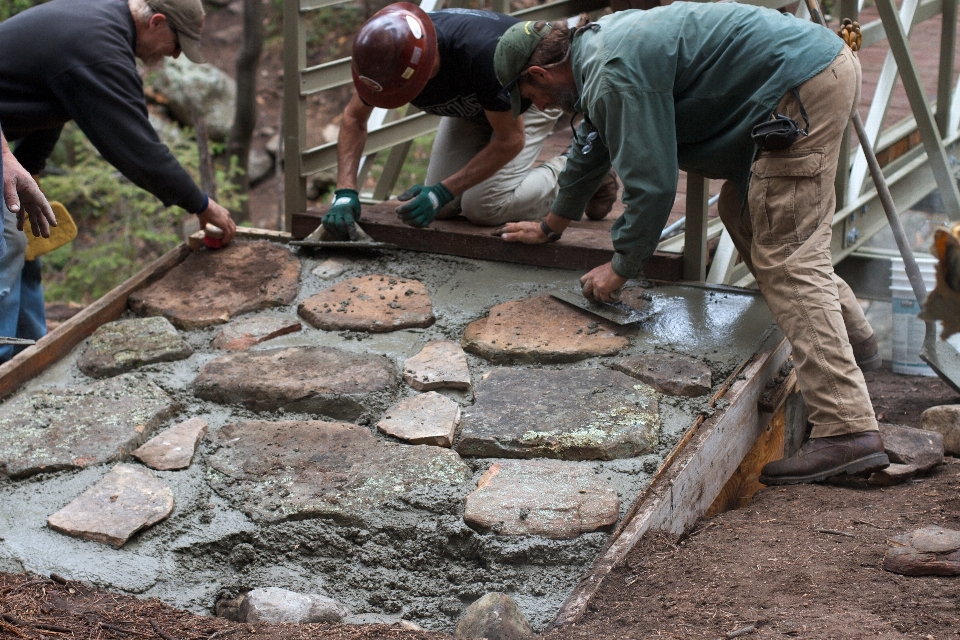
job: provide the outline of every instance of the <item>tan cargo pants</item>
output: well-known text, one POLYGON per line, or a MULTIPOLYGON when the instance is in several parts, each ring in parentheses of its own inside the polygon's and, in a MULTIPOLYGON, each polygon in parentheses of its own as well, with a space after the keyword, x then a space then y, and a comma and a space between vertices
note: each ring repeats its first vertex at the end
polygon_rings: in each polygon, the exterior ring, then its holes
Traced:
MULTIPOLYGON (((546 137, 551 133, 562 112, 556 109, 546 113, 532 107, 523 114, 525 138, 525 145, 519 154, 488 179, 469 189, 441 210, 438 219, 449 218, 461 213, 476 225, 496 226, 508 222, 539 219, 547 214, 559 190, 557 178, 565 165, 565 158, 558 156, 534 167, 546 137)), ((425 183, 430 186, 456 173, 490 142, 494 130, 488 123, 453 117, 443 117, 439 126, 432 150, 425 183)))
MULTIPOLYGON (((801 137, 788 150, 758 153, 753 164, 747 204, 741 211, 734 183, 725 183, 722 188, 718 205, 722 219, 740 253, 755 278, 777 322, 791 344, 801 392, 806 402, 813 427, 811 438, 878 430, 877 422, 862 373, 855 361, 851 346, 874 334, 849 286, 834 273, 830 254, 831 226, 836 203, 834 181, 837 170, 841 137, 860 96, 861 72, 859 61, 846 45, 829 67, 800 86, 798 91, 810 121, 809 136, 801 137)), ((796 99, 790 91, 782 97, 776 112, 791 117, 804 126, 796 99)))

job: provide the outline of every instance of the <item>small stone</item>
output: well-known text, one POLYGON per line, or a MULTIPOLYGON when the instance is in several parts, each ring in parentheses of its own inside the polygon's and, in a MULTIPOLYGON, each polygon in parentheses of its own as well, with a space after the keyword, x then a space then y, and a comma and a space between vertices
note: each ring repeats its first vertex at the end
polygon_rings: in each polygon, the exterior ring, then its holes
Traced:
POLYGON ((329 597, 316 594, 303 594, 275 587, 253 589, 247 593, 239 607, 239 619, 246 623, 260 622, 302 624, 323 622, 332 623, 340 623, 350 612, 344 605, 329 597))
POLYGON ((493 464, 478 482, 478 489, 467 496, 464 515, 464 519, 469 525, 482 531, 494 531, 499 535, 533 535, 556 539, 571 539, 583 533, 606 528, 616 523, 619 516, 619 498, 615 491, 588 467, 581 464, 551 460, 519 461, 504 460, 493 464))
POLYGON ((888 539, 889 547, 883 559, 883 569, 896 573, 912 576, 926 576, 930 575, 949 576, 960 575, 960 531, 931 526, 888 539))
POLYGON ((640 456, 650 452, 659 444, 660 425, 658 395, 652 388, 621 373, 604 369, 575 369, 557 370, 505 368, 492 370, 478 385, 475 404, 465 411, 457 450, 462 456, 524 458, 546 457, 568 460, 607 460, 640 456))
POLYGON ((465 353, 457 342, 446 340, 428 342, 417 355, 407 359, 404 363, 404 380, 413 388, 419 391, 428 391, 439 388, 470 389, 471 385, 470 373, 465 353))
POLYGON ((228 322, 231 318, 242 314, 292 303, 298 291, 301 262, 286 246, 264 241, 250 242, 235 241, 230 246, 214 251, 205 249, 194 251, 179 265, 170 270, 158 281, 132 294, 129 299, 130 308, 140 316, 164 316, 181 330, 191 330, 228 322))
POLYGON ((489 593, 469 606, 455 628, 454 638, 485 638, 489 640, 531 640, 534 636, 533 630, 514 600, 504 593, 489 593))
POLYGON ((708 366, 695 358, 674 354, 647 354, 622 358, 613 363, 613 368, 649 384, 660 393, 678 396, 696 397, 710 392, 712 383, 712 373, 708 366))
POLYGON ((331 279, 340 275, 351 266, 349 261, 343 258, 337 258, 335 257, 326 259, 315 268, 312 272, 314 276, 325 279, 331 279))
POLYGON ((251 148, 249 153, 248 160, 247 176, 248 184, 253 185, 273 174, 274 162, 273 156, 267 152, 255 148, 251 148))
POLYGON ((381 432, 411 443, 447 447, 451 447, 460 418, 460 408, 457 403, 436 392, 431 391, 405 399, 390 409, 377 426, 381 432))
POLYGON ((83 386, 47 388, 15 397, 0 406, 0 477, 23 478, 40 473, 79 469, 121 460, 175 414, 178 407, 171 397, 153 382, 134 374, 124 374, 83 386))
POLYGON ((419 281, 380 275, 372 275, 345 280, 306 299, 299 305, 298 314, 316 327, 323 330, 349 330, 373 332, 387 332, 414 327, 423 328, 431 326, 435 321, 430 298, 425 286, 419 281))
POLYGON ((192 418, 160 433, 134 451, 132 455, 149 467, 156 470, 170 470, 187 468, 191 463, 196 447, 206 434, 208 425, 205 420, 198 418, 192 418))
POLYGON ((932 406, 923 412, 921 416, 920 428, 925 430, 939 432, 943 437, 945 453, 952 456, 960 456, 960 404, 932 406))
POLYGON ((48 526, 61 533, 83 539, 96 541, 119 548, 137 532, 165 519, 173 511, 174 501, 172 490, 164 483, 157 479, 151 471, 138 466, 118 464, 108 474, 65 507, 48 518, 48 526))
POLYGON ((180 360, 192 356, 193 350, 180 336, 175 328, 167 319, 160 317, 151 317, 114 321, 101 326, 94 332, 84 353, 77 361, 78 368, 92 378, 104 378, 127 372, 147 364, 180 360))
POLYGON ((280 409, 291 411, 323 414, 338 419, 355 420, 363 413, 371 395, 394 389, 397 383, 397 372, 392 361, 382 356, 353 353, 330 347, 294 347, 232 353, 212 360, 202 367, 194 383, 194 392, 198 397, 222 404, 242 404, 253 411, 274 411, 280 409))
POLYGON ((548 363, 571 362, 591 357, 614 355, 629 345, 629 339, 623 334, 629 330, 604 320, 597 323, 590 314, 548 296, 537 296, 495 305, 486 317, 470 323, 465 330, 460 343, 464 349, 494 363, 548 363), (589 329, 592 322, 596 331, 589 329))
POLYGON ((935 466, 943 463, 943 437, 938 433, 904 426, 881 423, 879 427, 884 446, 891 463, 886 469, 871 474, 869 482, 876 485, 886 486, 897 484, 928 470, 935 466))
POLYGON ((256 345, 281 336, 302 330, 302 324, 297 320, 288 316, 269 314, 257 314, 238 319, 228 324, 217 335, 211 343, 212 347, 218 349, 242 351, 256 345))

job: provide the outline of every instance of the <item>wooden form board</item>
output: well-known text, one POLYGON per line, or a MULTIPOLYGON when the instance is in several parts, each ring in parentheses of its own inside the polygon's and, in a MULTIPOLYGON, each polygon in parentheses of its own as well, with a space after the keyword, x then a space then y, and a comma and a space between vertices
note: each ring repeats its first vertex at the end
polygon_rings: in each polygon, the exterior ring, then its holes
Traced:
MULTIPOLYGON (((493 228, 476 226, 463 219, 437 220, 423 230, 403 224, 394 212, 398 201, 389 201, 379 204, 363 206, 362 227, 374 240, 394 244, 403 249, 563 269, 588 270, 610 261, 614 253, 609 231, 611 221, 586 221, 571 224, 558 242, 536 245, 505 242, 492 234, 493 228)), ((683 255, 657 252, 646 262, 643 275, 652 279, 674 282, 683 279, 683 255)), ((303 239, 319 226, 321 218, 329 206, 294 214, 291 232, 292 238, 303 239)))
POLYGON ((578 585, 566 599, 550 627, 554 629, 574 623, 581 617, 589 602, 611 570, 623 562, 630 551, 648 531, 661 531, 676 535, 686 532, 711 506, 730 478, 764 432, 771 416, 760 412, 758 403, 768 383, 776 379, 780 369, 790 355, 790 345, 777 329, 767 342, 767 346, 733 376, 735 380, 721 397, 729 404, 698 426, 693 427, 670 455, 632 509, 627 512, 627 519, 578 585))

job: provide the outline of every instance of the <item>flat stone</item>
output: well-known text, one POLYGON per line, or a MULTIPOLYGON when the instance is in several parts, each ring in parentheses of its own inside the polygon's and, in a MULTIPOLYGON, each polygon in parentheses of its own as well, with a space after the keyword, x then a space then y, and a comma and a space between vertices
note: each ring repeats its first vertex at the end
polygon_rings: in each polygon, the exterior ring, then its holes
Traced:
POLYGON ((336 257, 331 257, 320 263, 311 273, 315 276, 324 279, 331 279, 340 275, 350 267, 351 263, 347 259, 336 257))
POLYGON ((298 412, 317 413, 339 419, 354 420, 362 414, 370 395, 393 389, 397 383, 397 373, 393 362, 386 357, 353 353, 330 347, 293 347, 287 348, 231 353, 212 360, 202 367, 194 383, 194 392, 198 397, 222 404, 241 404, 254 411, 274 411, 281 409, 298 412))
POLYGON ((492 307, 487 317, 471 322, 466 328, 461 340, 464 349, 494 363, 546 363, 571 362, 592 357, 613 355, 630 345, 626 329, 620 326, 568 305, 549 296, 537 296, 503 303, 492 307))
POLYGON ((532 628, 514 600, 504 593, 488 593, 469 606, 454 630, 454 638, 484 638, 488 640, 531 640, 535 635, 532 628))
POLYGON ((945 453, 952 456, 960 456, 960 405, 941 405, 928 408, 921 415, 920 428, 940 433, 943 437, 945 453))
POLYGON ((98 482, 62 509, 49 517, 47 522, 49 527, 66 535, 99 542, 120 548, 136 533, 157 523, 166 518, 174 509, 174 499, 172 490, 149 470, 136 465, 118 464, 98 482))
POLYGON ((619 516, 619 499, 617 493, 588 467, 581 464, 552 460, 516 461, 506 460, 493 464, 478 482, 478 489, 466 497, 464 519, 470 526, 484 532, 491 531, 499 535, 533 535, 556 539, 571 539, 583 533, 606 528, 616 523, 619 516))
POLYGON ((233 317, 249 312, 291 304, 297 295, 301 264, 299 259, 285 246, 263 241, 251 242, 236 241, 229 246, 216 250, 203 249, 192 252, 183 262, 166 273, 162 279, 131 295, 129 299, 130 308, 140 316, 160 315, 167 318, 177 327, 183 330, 191 330, 228 322, 233 317))
POLYGON ((373 332, 388 332, 413 327, 426 328, 435 322, 430 298, 425 286, 421 282, 387 275, 372 275, 349 279, 336 284, 304 300, 299 306, 298 313, 314 326, 323 330, 349 330, 373 332))
POLYGON ((405 399, 390 409, 376 427, 382 432, 411 443, 446 447, 451 447, 460 418, 461 410, 457 403, 436 392, 431 391, 405 399))
POLYGON ((888 541, 889 547, 883 559, 883 569, 900 574, 912 576, 926 576, 930 575, 949 576, 960 575, 960 531, 934 526, 930 526, 899 536, 892 537, 888 541))
POLYGON ((678 396, 696 397, 710 392, 712 383, 712 372, 706 364, 694 358, 675 354, 645 354, 645 355, 625 357, 613 362, 613 368, 650 385, 660 393, 678 396))
POLYGON ((943 437, 938 433, 899 425, 880 423, 879 427, 885 450, 892 463, 916 466, 921 472, 943 463, 944 457, 943 437))
POLYGON ((218 349, 241 351, 263 342, 302 330, 302 324, 297 320, 289 316, 266 313, 262 313, 243 317, 231 322, 220 331, 211 343, 212 347, 218 349))
POLYGON ((198 444, 206 435, 208 425, 206 421, 200 418, 191 418, 159 433, 137 449, 131 453, 144 464, 149 467, 156 470, 166 470, 183 469, 189 467, 198 444))
POLYGON ((150 317, 114 321, 101 326, 93 333, 86 349, 77 362, 81 371, 92 378, 103 378, 125 373, 147 364, 185 359, 192 355, 193 350, 180 336, 175 328, 167 319, 160 317, 150 317))
POLYGON ((471 385, 470 373, 465 353, 458 343, 447 340, 429 341, 417 355, 407 359, 404 363, 404 380, 413 388, 419 391, 427 391, 439 388, 470 389, 471 385))
POLYGON ((916 476, 920 473, 920 468, 914 465, 891 463, 885 469, 871 473, 868 480, 869 484, 880 486, 890 486, 902 483, 916 476))
POLYGON ((21 478, 41 473, 78 469, 120 460, 136 448, 159 426, 171 418, 179 410, 172 398, 151 381, 134 374, 125 374, 79 387, 47 388, 13 398, 0 406, 0 477, 21 478))
POLYGON ((658 445, 660 428, 658 394, 650 387, 619 372, 602 369, 556 370, 503 368, 490 371, 477 387, 475 404, 465 412, 457 451, 464 456, 519 458, 545 457, 572 460, 606 460, 639 456, 650 452, 658 445))
POLYGON ((208 480, 213 488, 255 521, 269 521, 329 517, 345 523, 362 523, 367 516, 374 515, 388 502, 415 492, 418 500, 429 508, 431 498, 436 500, 435 508, 440 509, 450 500, 449 491, 464 485, 473 474, 456 453, 444 448, 390 443, 376 437, 368 428, 350 424, 318 421, 249 421, 225 425, 215 437, 216 452, 208 458, 208 480))
POLYGON ((346 607, 334 599, 318 594, 303 594, 276 587, 255 588, 246 594, 239 608, 239 620, 246 623, 259 622, 303 624, 324 622, 333 623, 340 623, 344 617, 350 613, 346 607))

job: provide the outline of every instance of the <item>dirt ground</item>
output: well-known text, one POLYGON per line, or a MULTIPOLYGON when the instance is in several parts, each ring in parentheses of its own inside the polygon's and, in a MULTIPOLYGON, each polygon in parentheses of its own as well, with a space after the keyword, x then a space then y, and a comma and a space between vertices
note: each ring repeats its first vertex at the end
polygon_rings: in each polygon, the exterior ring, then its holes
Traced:
MULTIPOLYGON (((956 578, 898 576, 880 569, 888 537, 933 524, 960 530, 960 459, 947 458, 947 462, 925 477, 894 487, 807 485, 763 489, 749 507, 700 521, 685 539, 649 538, 630 553, 627 563, 608 576, 579 624, 543 635, 548 640, 591 638, 720 638, 752 626, 746 637, 791 638, 960 638, 960 581, 956 578)), ((80 583, 22 575, 0 574, 0 637, 36 638, 53 637, 145 638, 207 640, 235 635, 282 640, 349 640, 450 638, 445 634, 410 631, 394 626, 288 625, 240 624, 177 610, 158 602, 98 591, 80 583)), ((939 379, 907 377, 894 374, 886 367, 866 375, 876 410, 886 421, 918 427, 922 411, 932 405, 960 403, 960 396, 939 379)))

